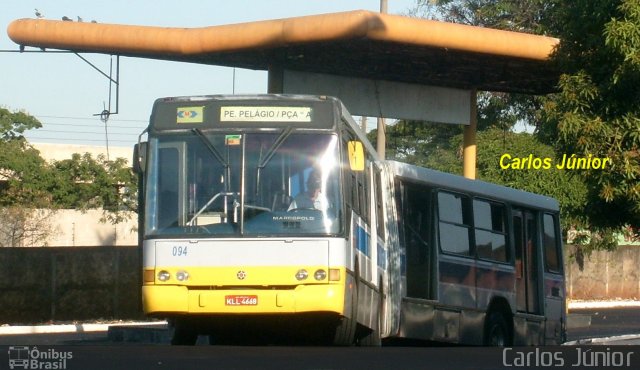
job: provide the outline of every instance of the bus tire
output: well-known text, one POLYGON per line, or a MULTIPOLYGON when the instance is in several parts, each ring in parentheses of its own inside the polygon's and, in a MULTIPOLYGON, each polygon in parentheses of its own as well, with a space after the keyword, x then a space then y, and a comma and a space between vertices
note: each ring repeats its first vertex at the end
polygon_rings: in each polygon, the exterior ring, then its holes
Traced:
POLYGON ((354 285, 354 292, 352 296, 351 313, 350 317, 340 317, 334 334, 332 344, 338 346, 352 346, 356 340, 356 333, 358 326, 357 321, 359 282, 359 274, 358 259, 355 260, 354 285))
POLYGON ((332 344, 338 346, 350 346, 354 344, 356 328, 357 328, 357 323, 355 319, 345 317, 341 317, 338 322, 332 344))
POLYGON ((174 325, 174 330, 171 342, 172 345, 187 345, 191 346, 195 345, 198 338, 198 334, 189 324, 182 320, 176 319, 174 325))
POLYGON ((377 347, 381 346, 381 325, 383 305, 383 300, 382 283, 380 282, 379 286, 380 288, 378 300, 378 308, 377 315, 373 323, 374 327, 369 329, 362 327, 363 332, 358 339, 358 346, 372 346, 377 347))
POLYGON ((491 346, 504 347, 510 345, 510 338, 509 327, 503 315, 500 312, 494 311, 488 314, 485 326, 484 339, 484 346, 491 346))

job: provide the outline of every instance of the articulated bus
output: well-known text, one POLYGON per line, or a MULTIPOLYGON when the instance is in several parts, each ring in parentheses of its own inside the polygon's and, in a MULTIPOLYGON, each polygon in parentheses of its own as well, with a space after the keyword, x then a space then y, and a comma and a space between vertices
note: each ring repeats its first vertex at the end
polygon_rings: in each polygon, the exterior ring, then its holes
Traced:
POLYGON ((399 338, 481 345, 559 344, 565 337, 565 293, 558 205, 555 199, 396 162, 379 160, 375 151, 339 99, 321 96, 275 95, 235 96, 161 98, 155 102, 147 130, 148 141, 136 145, 134 164, 140 175, 140 241, 142 249, 143 309, 148 316, 168 318, 174 327, 173 344, 194 344, 199 335, 208 335, 213 344, 264 343, 282 338, 301 342, 343 345, 376 345, 399 338))

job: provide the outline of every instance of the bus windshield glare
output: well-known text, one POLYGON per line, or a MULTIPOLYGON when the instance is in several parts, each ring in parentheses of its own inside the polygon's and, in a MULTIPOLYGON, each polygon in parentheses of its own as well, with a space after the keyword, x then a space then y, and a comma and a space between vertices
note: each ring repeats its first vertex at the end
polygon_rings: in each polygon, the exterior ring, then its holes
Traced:
POLYGON ((193 130, 189 132, 160 134, 150 139, 149 183, 158 184, 147 188, 145 231, 148 236, 173 236, 187 234, 198 237, 227 236, 332 235, 341 233, 342 203, 339 190, 340 178, 337 135, 299 133, 289 128, 273 132, 226 132, 193 130))

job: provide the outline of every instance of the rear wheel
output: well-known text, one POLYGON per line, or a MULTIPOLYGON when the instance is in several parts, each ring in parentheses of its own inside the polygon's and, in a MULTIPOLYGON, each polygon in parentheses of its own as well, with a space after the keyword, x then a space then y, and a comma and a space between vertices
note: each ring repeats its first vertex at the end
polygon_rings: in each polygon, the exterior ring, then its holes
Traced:
POLYGON ((491 312, 488 316, 485 327, 484 340, 484 345, 489 346, 505 347, 510 345, 510 338, 509 327, 503 315, 498 312, 491 312))

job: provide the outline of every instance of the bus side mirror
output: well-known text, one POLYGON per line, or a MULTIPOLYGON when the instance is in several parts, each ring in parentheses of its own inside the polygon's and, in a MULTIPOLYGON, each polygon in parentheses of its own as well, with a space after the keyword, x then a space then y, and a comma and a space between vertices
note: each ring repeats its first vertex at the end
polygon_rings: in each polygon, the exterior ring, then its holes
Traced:
POLYGON ((146 168, 147 146, 148 142, 142 142, 134 145, 133 157, 132 164, 133 168, 136 173, 140 174, 144 173, 146 168))
POLYGON ((365 159, 363 146, 362 142, 356 141, 350 141, 347 143, 348 147, 348 152, 350 168, 353 171, 364 171, 365 165, 365 159))

